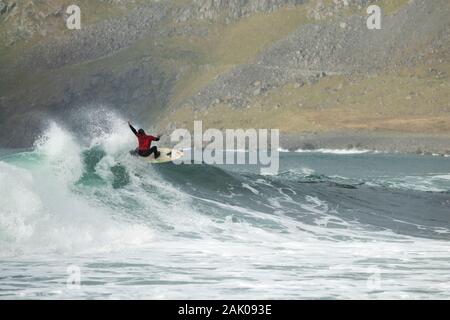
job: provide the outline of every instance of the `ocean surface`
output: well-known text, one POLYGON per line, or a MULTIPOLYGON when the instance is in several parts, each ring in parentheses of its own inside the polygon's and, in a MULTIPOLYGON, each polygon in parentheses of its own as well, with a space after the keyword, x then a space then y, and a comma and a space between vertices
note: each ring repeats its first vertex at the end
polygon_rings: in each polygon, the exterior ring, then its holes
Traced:
POLYGON ((153 166, 127 154, 136 142, 123 121, 113 120, 106 131, 96 128, 91 135, 77 135, 53 122, 31 150, 0 150, 0 299, 273 299, 385 299, 450 299, 450 158, 443 157, 380 153, 361 150, 319 150, 315 152, 280 152, 280 173, 262 176, 256 166, 175 165, 171 163, 153 166))

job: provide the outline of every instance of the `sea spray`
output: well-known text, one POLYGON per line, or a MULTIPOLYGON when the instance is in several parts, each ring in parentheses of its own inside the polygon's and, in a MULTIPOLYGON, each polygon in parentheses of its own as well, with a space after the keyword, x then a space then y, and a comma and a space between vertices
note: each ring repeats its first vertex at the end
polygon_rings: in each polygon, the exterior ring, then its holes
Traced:
POLYGON ((20 252, 57 252, 66 253, 73 252, 114 250, 124 246, 149 243, 153 236, 153 232, 145 226, 121 222, 113 217, 117 217, 111 209, 98 203, 85 198, 77 190, 76 184, 82 176, 85 168, 82 156, 83 149, 72 135, 56 123, 52 123, 42 136, 36 141, 34 154, 38 155, 39 162, 30 168, 21 168, 14 165, 0 162, 0 188, 2 196, 0 200, 0 240, 3 244, 0 249, 0 255, 18 254, 20 252))
POLYGON ((0 205, 0 247, 6 248, 11 242, 24 240, 31 237, 34 231, 32 225, 32 221, 41 210, 43 205, 37 195, 32 191, 33 177, 29 171, 1 162, 0 163, 0 192, 1 196, 0 205))

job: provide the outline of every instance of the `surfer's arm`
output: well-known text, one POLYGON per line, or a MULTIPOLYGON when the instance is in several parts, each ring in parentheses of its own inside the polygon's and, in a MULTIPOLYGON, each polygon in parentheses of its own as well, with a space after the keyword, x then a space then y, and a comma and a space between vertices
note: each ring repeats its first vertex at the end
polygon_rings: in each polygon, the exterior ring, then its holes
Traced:
POLYGON ((137 136, 137 132, 135 128, 129 123, 129 126, 132 132, 137 136))
POLYGON ((157 135, 159 136, 150 136, 153 141, 159 141, 161 136, 162 135, 157 135))

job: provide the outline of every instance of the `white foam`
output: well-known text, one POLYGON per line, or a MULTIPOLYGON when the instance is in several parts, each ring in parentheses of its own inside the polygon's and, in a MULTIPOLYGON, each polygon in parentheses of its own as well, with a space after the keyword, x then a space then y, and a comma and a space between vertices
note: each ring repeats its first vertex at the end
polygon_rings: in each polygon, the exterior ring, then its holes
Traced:
POLYGON ((450 174, 448 175, 436 175, 432 178, 437 179, 446 180, 450 180, 450 174))
POLYGON ((52 121, 45 133, 35 142, 36 152, 44 157, 47 165, 51 166, 52 170, 51 174, 68 183, 72 183, 79 179, 83 170, 83 165, 81 157, 81 149, 76 140, 76 139, 59 125, 52 121))
POLYGON ((131 132, 128 126, 127 122, 119 118, 115 113, 111 112, 107 112, 106 115, 107 123, 107 127, 101 127, 96 131, 98 131, 91 141, 90 146, 91 147, 98 145, 101 145, 104 150, 107 154, 114 155, 121 153, 125 150, 133 149, 137 142, 135 136, 131 132))
POLYGON ((33 183, 33 178, 30 173, 23 169, 17 168, 6 163, 0 162, 0 192, 1 196, 0 205, 0 241, 12 241, 25 239, 32 236, 34 231, 29 221, 42 209, 42 204, 39 198, 30 190, 33 183))
POLYGON ((246 183, 242 183, 242 186, 247 189, 251 191, 253 194, 258 195, 259 193, 260 192, 256 189, 252 187, 248 184, 246 183))
POLYGON ((391 178, 385 179, 383 178, 377 179, 371 182, 366 182, 367 185, 378 186, 380 185, 398 189, 413 190, 425 192, 444 192, 450 190, 450 175, 432 175, 426 176, 407 176, 395 178, 391 178))
POLYGON ((303 153, 321 153, 328 154, 345 155, 360 154, 372 152, 371 150, 351 149, 319 149, 309 150, 299 149, 294 152, 303 153))

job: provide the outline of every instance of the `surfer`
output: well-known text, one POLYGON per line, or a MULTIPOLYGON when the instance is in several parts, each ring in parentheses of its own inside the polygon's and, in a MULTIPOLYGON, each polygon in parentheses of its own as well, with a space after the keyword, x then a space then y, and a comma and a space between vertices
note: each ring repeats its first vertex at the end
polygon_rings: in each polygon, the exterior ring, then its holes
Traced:
POLYGON ((159 141, 161 135, 156 136, 156 137, 151 135, 147 135, 143 129, 136 130, 131 124, 128 120, 128 124, 133 133, 135 134, 138 139, 139 146, 135 150, 131 152, 134 155, 138 155, 142 157, 149 157, 153 152, 155 156, 155 159, 159 157, 160 156, 160 152, 158 151, 156 146, 151 147, 152 140, 153 141, 159 141))

